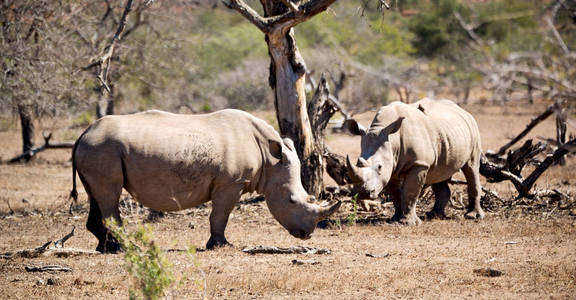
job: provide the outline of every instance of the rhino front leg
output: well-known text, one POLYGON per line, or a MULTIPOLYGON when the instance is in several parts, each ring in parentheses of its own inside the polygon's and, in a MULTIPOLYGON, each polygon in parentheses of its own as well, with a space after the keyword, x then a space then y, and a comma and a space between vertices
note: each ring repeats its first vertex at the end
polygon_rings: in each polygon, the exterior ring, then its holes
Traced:
POLYGON ((466 178, 468 190, 468 207, 466 215, 465 213, 465 218, 470 219, 484 219, 485 214, 480 204, 480 195, 481 187, 479 175, 479 160, 475 162, 470 162, 465 165, 462 170, 466 178))
POLYGON ((419 195, 425 183, 427 172, 429 168, 428 166, 415 166, 407 172, 402 190, 402 198, 401 205, 403 216, 399 219, 400 223, 411 226, 420 225, 422 222, 416 213, 416 206, 419 195))
POLYGON ((448 180, 443 182, 437 183, 432 185, 432 189, 434 193, 435 197, 435 203, 433 209, 426 214, 428 219, 433 219, 435 218, 442 219, 446 218, 445 212, 445 208, 450 198, 451 194, 450 187, 449 189, 448 180))
POLYGON ((225 237, 225 230, 228 222, 229 216, 241 196, 243 185, 231 185, 221 188, 215 188, 212 194, 212 210, 210 216, 210 231, 211 235, 206 245, 206 249, 212 249, 230 244, 225 237))
POLYGON ((402 203, 402 189, 399 183, 394 182, 394 183, 390 182, 392 183, 389 183, 387 188, 394 206, 394 214, 390 220, 390 222, 399 222, 403 215, 402 210, 401 201, 402 203))

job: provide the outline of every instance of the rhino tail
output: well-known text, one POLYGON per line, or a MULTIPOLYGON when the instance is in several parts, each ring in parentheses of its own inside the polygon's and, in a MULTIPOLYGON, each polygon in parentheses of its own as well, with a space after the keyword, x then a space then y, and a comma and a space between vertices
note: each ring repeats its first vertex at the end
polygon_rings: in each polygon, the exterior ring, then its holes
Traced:
POLYGON ((75 154, 78 143, 80 139, 80 137, 75 143, 72 152, 72 189, 69 196, 68 200, 72 199, 77 204, 78 194, 76 186, 76 173, 77 173, 75 161, 75 154))
POLYGON ((68 200, 73 199, 73 203, 72 203, 71 202, 70 210, 71 212, 72 204, 77 202, 78 196, 76 181, 76 175, 77 171, 76 166, 75 154, 80 141, 85 134, 89 131, 92 126, 90 126, 84 131, 76 141, 73 147, 72 152, 71 158, 72 160, 72 189, 69 195, 69 196, 68 200))

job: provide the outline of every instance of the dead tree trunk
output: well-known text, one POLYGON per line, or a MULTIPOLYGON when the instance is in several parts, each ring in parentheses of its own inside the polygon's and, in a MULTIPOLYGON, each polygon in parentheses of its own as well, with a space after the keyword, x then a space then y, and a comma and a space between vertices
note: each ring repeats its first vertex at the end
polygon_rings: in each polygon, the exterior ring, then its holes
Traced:
MULTIPOLYGON (((558 101, 556 104, 556 140, 559 148, 563 146, 566 142, 566 130, 567 132, 566 121, 567 115, 566 110, 558 101)), ((560 165, 564 166, 566 162, 565 158, 561 157, 558 162, 560 165)))
MULTIPOLYGON (((30 105, 23 104, 19 104, 17 106, 20 119, 21 127, 22 143, 23 141, 22 153, 25 154, 29 153, 32 148, 33 150, 34 144, 33 140, 34 136, 34 127, 32 115, 32 110, 30 105)), ((23 161, 29 161, 32 157, 32 155, 27 155, 23 157, 23 161)))
POLYGON ((297 47, 294 37, 293 27, 305 21, 328 8, 335 0, 312 0, 300 4, 287 0, 260 0, 265 16, 260 15, 242 0, 230 0, 226 6, 236 10, 262 31, 265 35, 271 60, 270 69, 269 83, 274 92, 277 119, 281 135, 288 137, 293 140, 302 164, 301 172, 302 182, 306 190, 312 195, 319 196, 323 188, 322 176, 318 176, 322 169, 322 152, 316 145, 307 111, 305 87, 306 66, 297 47))

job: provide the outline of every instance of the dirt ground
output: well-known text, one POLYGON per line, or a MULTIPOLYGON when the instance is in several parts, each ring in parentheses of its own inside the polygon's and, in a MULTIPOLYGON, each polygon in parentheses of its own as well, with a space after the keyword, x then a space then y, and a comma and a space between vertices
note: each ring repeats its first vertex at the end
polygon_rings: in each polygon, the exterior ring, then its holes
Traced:
MULTIPOLYGON (((538 181, 537 188, 557 189, 569 198, 512 201, 515 194, 513 186, 507 183, 489 184, 484 186, 515 205, 492 207, 483 221, 463 220, 463 211, 458 204, 449 208, 449 219, 428 221, 417 227, 404 227, 384 222, 392 215, 390 203, 373 212, 353 211, 351 203, 346 203, 327 228, 318 228, 310 240, 303 241, 293 238, 273 219, 264 202, 246 201, 233 211, 226 233, 228 240, 235 246, 189 255, 181 251, 192 245, 202 248, 209 237, 208 217, 210 205, 171 214, 151 225, 158 245, 164 249, 178 276, 186 276, 182 284, 169 290, 166 296, 176 299, 205 297, 212 299, 285 299, 466 298, 573 299, 576 292, 576 209, 574 202, 576 175, 573 158, 569 158, 566 166, 555 166, 538 181), (286 247, 298 245, 329 249, 332 253, 319 255, 305 254, 245 254, 240 249, 259 245, 286 247), (491 277, 474 270, 490 268, 503 272, 501 276, 491 277), (294 264, 292 260, 303 260, 304 264, 294 264)), ((38 155, 33 162, 26 165, 0 164, 0 253, 38 246, 61 238, 75 226, 75 235, 65 243, 65 247, 94 250, 97 241, 84 227, 87 216, 86 205, 70 216, 67 212, 69 204, 67 199, 71 186, 70 150, 48 150, 38 155)), ((124 269, 123 255, 84 254, 79 256, 0 259, 0 299, 127 298, 133 281, 124 269), (34 273, 24 270, 27 265, 54 264, 72 268, 71 272, 34 273)), ((477 119, 482 135, 484 149, 496 150, 512 136, 521 131, 530 119, 545 108, 545 104, 530 106, 466 106, 477 119)), ((19 129, 15 121, 3 120, 0 124, 0 160, 6 161, 20 152, 19 129)), ((333 151, 356 158, 359 154, 359 138, 331 133, 326 141, 333 151)), ((84 128, 71 128, 69 120, 45 121, 36 128, 54 132, 55 140, 73 140, 84 128)), ((146 210, 137 210, 124 215, 129 232, 147 219, 146 210)), ((554 120, 550 119, 535 129, 530 138, 555 136, 554 120)), ((452 189, 456 204, 465 196, 464 187, 454 185, 452 189)), ((361 123, 368 126, 373 116, 374 112, 357 116, 361 123)), ((421 215, 432 206, 431 202, 424 198, 419 207, 421 215)), ((86 194, 80 189, 80 201, 86 202, 86 194)), ((268 120, 270 112, 256 114, 268 120)))

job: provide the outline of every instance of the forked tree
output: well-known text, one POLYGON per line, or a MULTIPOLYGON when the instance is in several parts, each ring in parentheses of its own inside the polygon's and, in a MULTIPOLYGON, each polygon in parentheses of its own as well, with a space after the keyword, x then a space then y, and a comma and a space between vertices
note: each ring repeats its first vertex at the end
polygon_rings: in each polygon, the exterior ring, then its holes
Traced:
POLYGON ((262 6, 263 16, 242 0, 230 0, 224 4, 237 11, 265 34, 265 40, 267 44, 271 61, 270 66, 269 83, 274 92, 275 106, 278 124, 281 135, 289 137, 294 141, 296 149, 302 162, 302 168, 301 172, 303 185, 309 193, 318 196, 323 188, 322 174, 323 170, 323 150, 315 142, 311 125, 308 114, 305 89, 306 75, 306 68, 305 63, 296 45, 293 27, 326 10, 326 9, 337 0, 315 0, 305 1, 283 0, 259 0, 262 6))

